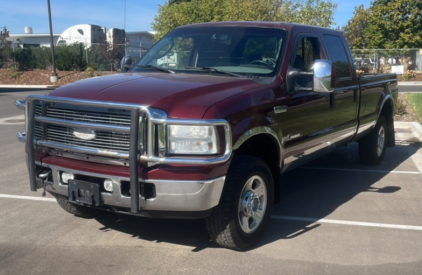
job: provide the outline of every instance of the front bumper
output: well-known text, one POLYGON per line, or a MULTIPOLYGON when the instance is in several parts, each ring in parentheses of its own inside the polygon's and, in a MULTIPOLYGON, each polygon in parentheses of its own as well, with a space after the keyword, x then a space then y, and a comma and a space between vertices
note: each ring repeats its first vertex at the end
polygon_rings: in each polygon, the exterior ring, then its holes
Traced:
MULTIPOLYGON (((140 194, 139 198, 141 211, 166 211, 189 212, 198 212, 208 210, 218 205, 225 181, 225 176, 214 179, 206 180, 185 181, 171 180, 156 180, 150 179, 146 180, 139 178, 139 183, 146 183, 154 185, 155 189, 155 196, 152 198, 143 198, 140 194)), ((108 206, 117 210, 125 209, 129 210, 131 207, 131 197, 122 194, 122 186, 123 182, 129 182, 130 178, 119 177, 110 175, 90 173, 79 170, 70 169, 54 165, 44 164, 36 163, 39 166, 51 169, 52 175, 52 181, 46 183, 46 190, 52 193, 68 197, 68 186, 61 182, 60 175, 63 171, 72 173, 76 176, 85 176, 103 179, 111 179, 113 183, 113 193, 102 191, 100 194, 102 206, 108 206)))

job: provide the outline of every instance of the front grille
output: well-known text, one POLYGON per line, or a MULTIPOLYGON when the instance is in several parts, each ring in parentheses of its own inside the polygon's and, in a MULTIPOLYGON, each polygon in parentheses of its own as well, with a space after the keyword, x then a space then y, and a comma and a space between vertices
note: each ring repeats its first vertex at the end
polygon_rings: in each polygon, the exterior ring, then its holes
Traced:
POLYGON ((62 109, 51 107, 47 107, 46 114, 47 117, 77 121, 95 123, 108 124, 124 126, 130 126, 130 115, 116 114, 112 113, 96 112, 89 111, 71 110, 62 109))
MULTIPOLYGON (((130 134, 126 133, 103 131, 96 130, 96 137, 92 140, 84 140, 77 137, 73 134, 74 129, 71 127, 47 124, 36 122, 34 126, 34 134, 35 138, 58 143, 76 146, 95 149, 115 151, 129 153, 130 134)), ((123 126, 130 126, 130 113, 122 114, 110 113, 99 111, 99 112, 84 110, 76 110, 47 106, 43 108, 39 105, 36 106, 35 114, 39 116, 44 116, 48 117, 73 121, 105 124, 123 126)))

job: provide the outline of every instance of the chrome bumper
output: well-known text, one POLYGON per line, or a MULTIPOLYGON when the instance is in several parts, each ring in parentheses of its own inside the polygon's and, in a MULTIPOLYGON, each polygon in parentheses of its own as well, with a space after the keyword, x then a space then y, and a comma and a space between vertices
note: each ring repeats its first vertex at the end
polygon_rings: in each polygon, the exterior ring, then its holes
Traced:
MULTIPOLYGON (((145 199, 140 195, 139 200, 143 204, 139 206, 141 210, 167 211, 190 211, 195 212, 208 210, 218 205, 225 181, 225 176, 214 179, 191 181, 165 180, 157 180, 149 179, 147 180, 139 179, 139 182, 155 184, 156 196, 150 199, 145 199)), ((54 165, 42 164, 42 166, 52 169, 53 185, 47 184, 46 188, 47 191, 68 197, 68 186, 60 182, 60 172, 70 172, 76 175, 81 175, 107 179, 111 179, 113 183, 113 193, 101 192, 101 198, 103 205, 113 207, 126 208, 129 210, 131 207, 131 197, 122 195, 121 189, 121 181, 130 181, 130 178, 119 177, 101 174, 89 173, 82 171, 69 169, 54 165)))

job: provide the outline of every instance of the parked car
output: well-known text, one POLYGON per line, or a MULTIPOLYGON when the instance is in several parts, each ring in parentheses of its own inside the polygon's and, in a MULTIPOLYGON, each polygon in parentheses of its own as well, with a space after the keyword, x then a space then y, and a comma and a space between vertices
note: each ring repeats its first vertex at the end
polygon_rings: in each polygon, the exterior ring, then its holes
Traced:
MULTIPOLYGON (((29 96, 25 102, 17 102, 18 107, 25 108, 27 131, 18 133, 18 140, 25 142, 31 191, 43 188, 55 196, 62 209, 78 216, 90 217, 103 210, 147 217, 172 218, 205 218, 207 229, 212 240, 223 247, 244 250, 258 243, 267 229, 274 204, 280 200, 280 174, 303 164, 351 142, 358 142, 361 162, 374 166, 382 161, 387 148, 395 145, 393 118, 397 93, 396 74, 373 74, 357 77, 350 52, 341 32, 324 28, 276 22, 214 22, 179 27, 166 35, 126 73, 82 80, 59 88, 45 96, 29 96), (177 55, 170 67, 163 60, 177 55)), ((127 67, 131 66, 129 57, 121 62, 127 67)))

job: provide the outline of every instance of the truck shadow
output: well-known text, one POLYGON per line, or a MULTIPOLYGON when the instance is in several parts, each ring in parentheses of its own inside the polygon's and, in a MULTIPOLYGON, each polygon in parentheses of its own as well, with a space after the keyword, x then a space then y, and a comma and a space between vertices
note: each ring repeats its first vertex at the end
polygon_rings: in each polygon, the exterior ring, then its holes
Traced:
MULTIPOLYGON (((401 191, 400 182, 405 181, 406 174, 395 174, 394 180, 384 178, 392 171, 403 171, 412 172, 419 171, 410 158, 422 146, 421 144, 405 145, 398 144, 393 148, 388 148, 384 160, 379 166, 369 166, 359 163, 358 144, 349 144, 348 146, 342 147, 323 157, 307 164, 302 167, 284 174, 282 178, 281 203, 275 207, 269 229, 269 233, 264 238, 260 245, 264 245, 280 239, 289 239, 298 237, 322 225, 314 220, 324 219, 341 206, 347 203, 357 195, 367 192, 377 193, 381 196, 401 191), (296 218, 309 218, 313 221, 293 220, 296 218)), ((341 220, 351 220, 359 215, 359 211, 366 208, 370 209, 372 205, 358 206, 350 212, 350 216, 337 218, 341 220), (357 211, 355 216, 352 212, 357 211)), ((364 222, 377 222, 368 220, 364 222)))
MULTIPOLYGON (((264 238, 257 247, 283 239, 297 238, 320 226, 319 222, 309 221, 300 221, 288 219, 297 217, 308 218, 314 220, 323 219, 356 196, 364 192, 374 192, 383 195, 401 191, 401 187, 392 184, 380 182, 389 172, 394 170, 407 171, 418 171, 410 157, 422 146, 420 144, 410 145, 397 145, 393 148, 388 149, 383 163, 378 166, 367 166, 360 164, 357 144, 351 144, 347 146, 339 148, 329 155, 307 164, 303 167, 291 171, 283 175, 281 179, 282 185, 281 203, 275 206, 269 229, 264 238), (372 186, 377 182, 377 186, 372 186)), ((102 231, 114 230, 128 234, 135 238, 159 243, 164 242, 193 247, 192 251, 196 252, 208 248, 214 248, 219 247, 211 242, 207 233, 204 220, 170 220, 142 218, 124 215, 108 214, 97 217, 97 221, 103 225, 102 231)))

